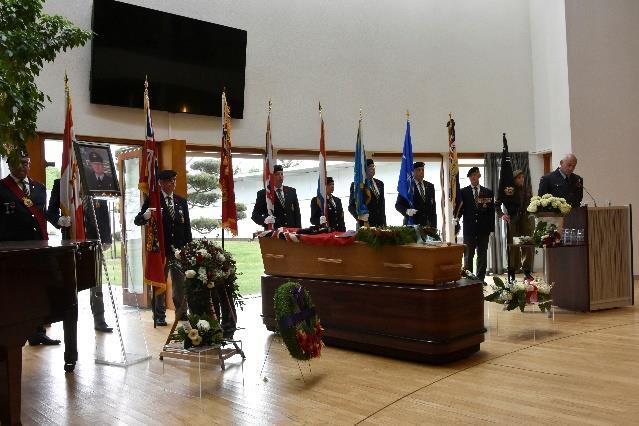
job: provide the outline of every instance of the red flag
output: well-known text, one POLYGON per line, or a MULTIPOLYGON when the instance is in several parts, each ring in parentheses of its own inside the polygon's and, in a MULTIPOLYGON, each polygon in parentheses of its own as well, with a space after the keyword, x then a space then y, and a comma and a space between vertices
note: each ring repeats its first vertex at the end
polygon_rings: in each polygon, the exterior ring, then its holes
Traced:
POLYGON ((65 93, 66 103, 65 126, 64 130, 61 173, 60 184, 60 208, 64 216, 70 217, 71 222, 69 238, 81 240, 85 239, 84 219, 84 210, 80 194, 81 185, 80 181, 78 164, 74 149, 75 135, 73 127, 72 110, 72 106, 67 77, 65 73, 65 93))
POLYGON ((158 287, 160 291, 155 294, 162 294, 166 289, 166 281, 164 270, 166 259, 164 245, 164 238, 160 196, 160 189, 157 182, 158 158, 158 147, 154 138, 148 91, 148 82, 145 81, 144 104, 146 119, 146 132, 140 171, 139 189, 147 196, 149 202, 148 207, 153 210, 150 218, 145 227, 145 242, 146 262, 144 274, 144 283, 158 287))
MULTIPOLYGON (((267 210, 269 215, 274 215, 274 210, 275 194, 274 190, 271 186, 271 182, 273 181, 274 170, 274 166, 276 162, 271 137, 270 115, 271 113, 271 102, 269 99, 269 111, 267 120, 266 143, 264 160, 263 171, 263 176, 267 210)), ((273 224, 269 224, 269 229, 273 229, 273 224)))
POLYGON ((321 204, 322 214, 326 219, 329 226, 328 219, 327 187, 326 178, 327 180, 326 161, 325 143, 324 124, 321 104, 319 104, 319 108, 321 124, 320 129, 320 138, 319 161, 318 167, 319 171, 317 194, 318 199, 321 204))
POLYGON ((222 108, 223 116, 221 157, 220 166, 220 176, 219 181, 222 194, 222 227, 230 230, 233 236, 237 236, 238 232, 237 217, 237 211, 235 199, 232 161, 231 144, 231 133, 230 110, 226 98, 225 91, 222 94, 222 108))

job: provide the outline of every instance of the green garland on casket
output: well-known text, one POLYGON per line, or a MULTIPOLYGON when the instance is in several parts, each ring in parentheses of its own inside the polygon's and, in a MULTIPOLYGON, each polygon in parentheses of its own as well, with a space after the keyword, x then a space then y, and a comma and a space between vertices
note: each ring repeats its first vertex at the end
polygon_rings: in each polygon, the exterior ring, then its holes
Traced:
POLYGON ((356 240, 364 243, 374 248, 379 248, 386 245, 393 246, 410 244, 428 240, 440 241, 440 237, 436 228, 425 226, 388 226, 386 227, 362 227, 357 231, 356 240))
POLYGON ((297 282, 286 282, 276 289, 274 300, 274 310, 280 333, 287 348, 292 357, 299 360, 308 360, 321 355, 323 329, 309 293, 297 282))

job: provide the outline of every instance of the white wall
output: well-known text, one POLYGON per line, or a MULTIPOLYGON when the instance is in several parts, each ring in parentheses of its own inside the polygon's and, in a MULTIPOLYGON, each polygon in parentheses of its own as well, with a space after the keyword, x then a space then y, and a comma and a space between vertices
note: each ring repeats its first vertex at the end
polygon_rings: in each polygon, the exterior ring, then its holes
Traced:
POLYGON ((555 159, 561 158, 565 154, 571 152, 571 138, 566 33, 565 8, 564 0, 530 0, 530 32, 532 63, 532 73, 534 92, 534 120, 535 138, 534 151, 546 151, 551 150, 555 159))
MULTIPOLYGON (((457 121, 458 150, 468 152, 498 151, 501 147, 501 132, 507 131, 512 151, 527 150, 535 146, 529 7, 528 0, 441 0, 351 1, 347 2, 327 1, 306 2, 290 0, 252 1, 212 0, 129 0, 127 2, 247 30, 248 36, 244 119, 234 121, 234 146, 262 146, 268 98, 273 98, 273 140, 277 147, 316 148, 318 141, 317 100, 326 107, 327 149, 354 149, 359 108, 363 108, 365 117, 364 140, 369 151, 400 151, 403 139, 406 108, 412 112, 414 151, 440 152, 447 150, 446 121, 448 112, 452 111, 457 121)), ((93 105, 89 101, 90 44, 60 55, 54 63, 46 66, 38 83, 54 100, 39 117, 38 129, 42 131, 63 132, 63 74, 68 70, 73 94, 76 134, 142 139, 143 135, 143 115, 141 110, 93 105)), ((174 114, 155 112, 154 119, 157 139, 178 138, 199 144, 219 143, 219 118, 174 114)), ((45 7, 46 12, 63 14, 85 29, 90 29, 92 2, 87 0, 48 0, 45 7)), ((152 91, 154 70, 149 71, 152 91)))
POLYGON ((635 0, 612 0, 608 1, 586 0, 566 0, 566 16, 570 97, 570 109, 573 150, 578 158, 577 172, 584 177, 584 185, 600 204, 633 204, 635 208, 633 224, 634 232, 634 266, 635 274, 639 273, 639 191, 636 187, 639 177, 637 162, 639 158, 639 26, 639 3, 635 0))

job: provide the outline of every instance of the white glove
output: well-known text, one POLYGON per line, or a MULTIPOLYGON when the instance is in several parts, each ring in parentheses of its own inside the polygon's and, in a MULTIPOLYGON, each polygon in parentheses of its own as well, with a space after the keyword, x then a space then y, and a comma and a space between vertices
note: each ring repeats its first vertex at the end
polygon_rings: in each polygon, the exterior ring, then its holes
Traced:
POLYGON ((364 222, 368 222, 369 216, 368 212, 367 214, 361 215, 357 218, 360 220, 364 222))
POLYGON ((274 224, 275 222, 275 217, 271 215, 269 215, 264 219, 264 223, 267 224, 274 224))
POLYGON ((406 210, 406 215, 411 217, 414 216, 417 212, 417 210, 415 209, 410 208, 406 210))
POLYGON ((149 208, 143 213, 143 217, 145 220, 149 220, 152 214, 152 211, 155 209, 149 208))
POLYGON ((71 225, 71 220, 69 216, 62 216, 58 219, 57 223, 59 226, 64 227, 70 227, 71 225))
POLYGON ((110 243, 106 243, 102 244, 102 249, 103 251, 107 251, 111 248, 112 244, 110 243))
POLYGON ((326 217, 324 216, 320 216, 319 221, 320 225, 322 225, 326 223, 326 217))

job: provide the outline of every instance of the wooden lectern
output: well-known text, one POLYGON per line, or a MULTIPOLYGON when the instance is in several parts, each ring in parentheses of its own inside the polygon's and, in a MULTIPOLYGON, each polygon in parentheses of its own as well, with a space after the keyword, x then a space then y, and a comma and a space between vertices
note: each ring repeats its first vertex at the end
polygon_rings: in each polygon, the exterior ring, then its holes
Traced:
POLYGON ((545 281, 556 284, 552 291, 553 305, 576 311, 589 311, 634 305, 632 243, 632 217, 631 206, 613 206, 609 207, 582 207, 574 209, 565 219, 563 228, 584 229, 584 241, 576 244, 545 249, 545 281))

